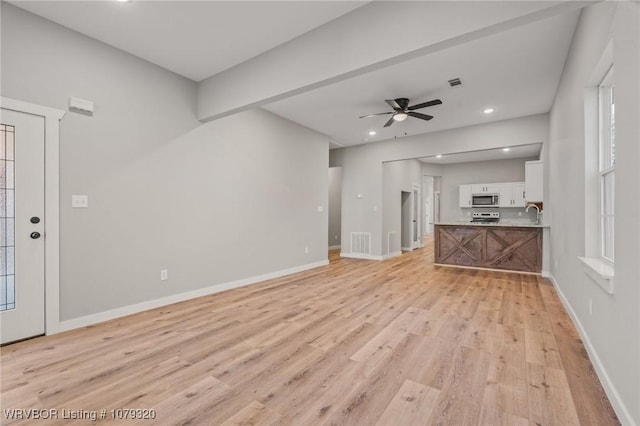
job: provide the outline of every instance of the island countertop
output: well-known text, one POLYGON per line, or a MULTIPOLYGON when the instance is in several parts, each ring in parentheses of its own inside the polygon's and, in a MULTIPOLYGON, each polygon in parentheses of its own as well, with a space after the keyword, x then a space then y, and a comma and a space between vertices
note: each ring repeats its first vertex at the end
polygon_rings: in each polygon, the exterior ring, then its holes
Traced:
POLYGON ((450 226, 477 226, 500 227, 517 227, 540 228, 548 228, 551 226, 543 223, 538 224, 534 222, 518 221, 510 221, 506 220, 495 223, 482 223, 460 220, 462 221, 445 221, 433 224, 437 226, 439 225, 450 226))

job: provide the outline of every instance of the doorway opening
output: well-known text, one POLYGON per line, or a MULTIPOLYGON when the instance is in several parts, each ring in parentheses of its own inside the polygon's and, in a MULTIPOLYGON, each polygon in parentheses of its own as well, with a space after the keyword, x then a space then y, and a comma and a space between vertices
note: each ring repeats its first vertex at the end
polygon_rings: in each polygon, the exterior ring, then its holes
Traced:
POLYGON ((407 191, 401 191, 401 251, 409 251, 413 250, 412 237, 414 226, 413 228, 412 215, 412 193, 407 191))
POLYGON ((328 176, 329 182, 328 212, 328 250, 336 250, 341 248, 341 241, 342 189, 342 167, 330 167, 328 176))

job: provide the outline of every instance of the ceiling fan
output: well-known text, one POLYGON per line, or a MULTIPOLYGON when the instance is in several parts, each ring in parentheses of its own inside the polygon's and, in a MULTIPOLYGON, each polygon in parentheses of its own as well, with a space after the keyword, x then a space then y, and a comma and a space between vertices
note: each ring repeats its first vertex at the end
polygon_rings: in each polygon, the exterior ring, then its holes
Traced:
POLYGON ((382 115, 387 115, 392 114, 391 118, 386 123, 383 127, 388 127, 392 125, 394 121, 404 121, 408 116, 425 120, 431 120, 433 116, 415 112, 415 110, 442 104, 441 99, 436 99, 426 102, 410 106, 409 105, 410 100, 407 98, 397 98, 392 100, 384 100, 393 108, 394 112, 386 112, 366 115, 358 118, 367 118, 382 115))

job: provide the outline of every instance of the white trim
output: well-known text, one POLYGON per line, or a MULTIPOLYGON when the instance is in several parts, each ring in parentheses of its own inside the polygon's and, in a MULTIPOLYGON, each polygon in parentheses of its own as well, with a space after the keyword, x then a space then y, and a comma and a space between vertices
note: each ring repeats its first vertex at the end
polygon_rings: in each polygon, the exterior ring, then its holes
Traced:
POLYGON ((402 251, 396 251, 391 253, 390 253, 383 256, 383 260, 389 259, 395 257, 400 256, 402 255, 402 251))
POLYGON ((546 277, 551 281, 566 311, 567 311, 583 342, 590 360, 603 387, 622 425, 633 425, 634 422, 630 413, 620 396, 617 390, 611 380, 595 349, 590 341, 589 337, 568 300, 558 285, 553 275, 546 277))
POLYGON ((412 247, 401 247, 401 251, 404 252, 409 252, 414 250, 414 248, 412 247))
POLYGON ((114 319, 148 310, 216 293, 227 290, 245 286, 272 279, 328 265, 329 260, 325 260, 316 262, 261 275, 242 279, 226 283, 217 284, 212 286, 160 298, 93 314, 60 322, 59 328, 59 332, 75 329, 114 319))
POLYGON ((45 242, 45 333, 49 335, 59 331, 60 321, 59 294, 60 265, 59 244, 59 122, 67 111, 29 103, 0 96, 0 107, 9 110, 43 117, 45 122, 45 242))
POLYGON ((378 261, 383 260, 383 256, 376 256, 357 253, 353 253, 341 252, 340 257, 369 260, 376 260, 378 261))
POLYGON ((593 280, 597 284, 607 293, 613 295, 614 293, 614 267, 608 262, 600 258, 578 257, 578 259, 582 261, 584 270, 587 276, 593 280))
POLYGON ((328 250, 333 250, 342 248, 341 247, 341 245, 332 245, 334 246, 330 246, 329 245, 328 250))
POLYGON ((357 253, 353 253, 341 252, 339 257, 367 260, 381 261, 385 260, 402 255, 402 251, 397 251, 389 254, 386 254, 382 256, 366 255, 357 253))

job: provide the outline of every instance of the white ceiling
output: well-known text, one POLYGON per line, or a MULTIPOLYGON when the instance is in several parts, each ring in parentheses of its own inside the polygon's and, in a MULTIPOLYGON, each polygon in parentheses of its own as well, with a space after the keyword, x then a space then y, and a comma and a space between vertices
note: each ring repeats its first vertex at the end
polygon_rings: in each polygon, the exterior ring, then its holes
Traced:
MULTIPOLYGON (((552 104, 580 10, 573 11, 526 24, 354 77, 269 104, 263 108, 330 136, 332 147, 355 145, 547 112, 552 104), (418 110, 436 117, 428 122, 412 118, 383 127, 389 115, 359 120, 360 115, 390 111, 384 99, 410 97, 412 105, 440 97, 444 105, 418 110), (463 86, 451 89, 446 81, 457 76, 463 80, 463 86), (496 109, 490 116, 482 113, 487 106, 496 109), (367 135, 370 129, 378 133, 374 136, 367 135)), ((368 2, 326 1, 151 1, 134 0, 126 3, 111 1, 11 1, 15 5, 116 47, 189 78, 198 81, 234 66, 349 12, 362 13, 355 9, 368 2)), ((376 31, 402 41, 402 30, 381 26, 376 31)))
POLYGON ((128 2, 106 1, 10 1, 14 5, 125 51, 195 81, 199 81, 240 63, 332 20, 366 3, 348 1, 148 1, 133 0, 128 2))
POLYGON ((425 163, 434 164, 447 164, 462 163, 480 161, 525 158, 539 158, 540 152, 542 147, 542 143, 537 143, 533 144, 510 147, 508 151, 504 151, 503 148, 482 150, 445 154, 438 158, 436 156, 420 158, 418 160, 425 163))
POLYGON ((268 110, 326 134, 338 145, 345 146, 390 139, 406 135, 413 135, 517 117, 548 112, 553 101, 577 20, 579 11, 573 11, 405 62, 276 102, 266 106, 268 110), (383 127, 389 116, 359 119, 363 115, 391 110, 383 100, 400 97, 411 98, 411 105, 438 98, 443 101, 443 105, 417 110, 435 117, 430 121, 409 118, 403 122, 397 122, 387 128, 383 127), (453 88, 449 87, 447 80, 460 77, 464 85, 453 88), (487 107, 495 108, 495 112, 489 116, 482 112, 487 107), (374 136, 367 135, 370 129, 378 133, 374 136))

